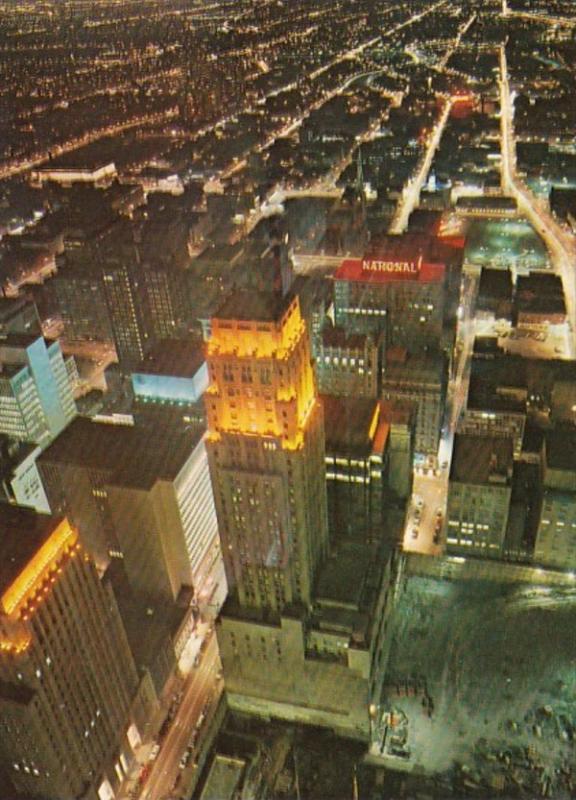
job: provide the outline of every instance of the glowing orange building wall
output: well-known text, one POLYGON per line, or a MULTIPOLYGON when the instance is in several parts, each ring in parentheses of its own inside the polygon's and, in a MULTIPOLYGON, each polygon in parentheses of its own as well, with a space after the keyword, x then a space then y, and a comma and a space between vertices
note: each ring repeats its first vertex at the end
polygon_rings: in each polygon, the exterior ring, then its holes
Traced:
POLYGON ((207 350, 210 384, 206 397, 208 428, 207 445, 219 526, 228 580, 241 605, 279 609, 291 602, 310 603, 315 571, 327 550, 327 530, 323 414, 316 393, 308 339, 297 298, 282 298, 277 294, 237 292, 211 321, 211 335, 207 350))
MULTIPOLYGON (((115 601, 109 587, 101 581, 93 564, 79 544, 77 531, 65 520, 38 516, 27 509, 10 508, 0 520, 0 556, 4 562, 0 567, 0 764, 18 792, 51 800, 96 795, 97 784, 105 775, 113 786, 119 782, 114 764, 123 750, 132 705, 138 686, 138 676, 115 601)), ((0 792, 1 797, 13 796, 12 792, 0 792)))

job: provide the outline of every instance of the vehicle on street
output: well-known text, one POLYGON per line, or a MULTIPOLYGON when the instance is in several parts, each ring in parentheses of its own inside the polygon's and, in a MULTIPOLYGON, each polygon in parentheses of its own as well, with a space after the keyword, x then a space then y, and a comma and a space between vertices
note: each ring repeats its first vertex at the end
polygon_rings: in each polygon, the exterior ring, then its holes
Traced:
POLYGON ((160 750, 160 745, 159 743, 155 743, 152 748, 148 757, 149 762, 150 761, 154 761, 158 755, 158 754, 160 750))

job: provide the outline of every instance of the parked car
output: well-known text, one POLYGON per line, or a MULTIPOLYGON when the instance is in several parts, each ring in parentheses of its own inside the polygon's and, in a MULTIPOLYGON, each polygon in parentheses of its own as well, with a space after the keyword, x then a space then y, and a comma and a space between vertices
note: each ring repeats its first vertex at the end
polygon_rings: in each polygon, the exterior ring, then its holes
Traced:
POLYGON ((150 761, 154 761, 158 755, 158 754, 160 750, 160 745, 159 743, 155 743, 152 748, 149 755, 148 760, 150 761))

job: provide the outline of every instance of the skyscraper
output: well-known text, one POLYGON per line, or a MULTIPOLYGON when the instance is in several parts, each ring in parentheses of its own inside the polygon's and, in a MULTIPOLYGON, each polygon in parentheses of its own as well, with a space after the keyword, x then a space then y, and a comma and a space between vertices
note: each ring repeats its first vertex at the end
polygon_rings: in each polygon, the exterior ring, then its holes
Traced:
POLYGON ((208 425, 207 447, 220 534, 228 582, 240 605, 277 610, 291 603, 310 604, 316 569, 327 553, 328 543, 324 454, 323 412, 316 393, 308 340, 297 297, 283 297, 275 292, 237 292, 230 296, 212 319, 207 354, 210 384, 205 396, 208 425))
POLYGON ((45 446, 66 427, 76 414, 76 409, 66 365, 58 342, 47 342, 40 336, 32 334, 8 334, 0 337, 0 432, 21 441, 28 441, 45 446))
POLYGON ((131 758, 129 740, 135 741, 130 712, 138 690, 138 677, 113 596, 78 543, 78 534, 65 519, 37 515, 33 511, 4 507, 0 513, 0 762, 18 791, 50 800, 111 797, 131 758))
POLYGON ((131 587, 149 598, 169 602, 176 600, 183 586, 192 586, 204 595, 218 578, 221 564, 214 508, 201 426, 184 431, 103 424, 80 418, 42 454, 40 466, 51 508, 67 515, 79 527, 82 543, 100 565, 105 565, 111 557, 121 558, 131 587))

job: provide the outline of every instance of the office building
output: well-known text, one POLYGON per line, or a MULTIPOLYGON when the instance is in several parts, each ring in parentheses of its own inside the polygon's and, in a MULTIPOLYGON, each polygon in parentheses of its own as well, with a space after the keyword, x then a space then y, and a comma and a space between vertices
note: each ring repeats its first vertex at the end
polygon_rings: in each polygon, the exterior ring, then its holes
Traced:
POLYGON ((68 253, 59 260, 58 272, 51 283, 52 289, 57 302, 60 316, 64 324, 65 335, 70 339, 108 341, 113 341, 113 334, 100 267, 93 258, 85 256, 82 260, 79 254, 74 253, 74 261, 68 253))
POLYGON ((447 549, 449 553, 497 558, 502 555, 508 521, 512 484, 513 454, 513 443, 511 438, 506 438, 455 434, 451 466, 446 517, 447 527, 447 549))
POLYGON ((388 483, 389 489, 398 500, 404 501, 411 496, 413 480, 414 446, 416 419, 416 408, 413 404, 400 401, 380 401, 380 416, 389 426, 388 456, 389 460, 388 483))
POLYGON ((65 428, 77 413, 67 368, 58 342, 49 342, 34 334, 8 334, 0 338, 0 432, 18 440, 31 442, 45 446, 65 428))
POLYGON ((121 368, 130 369, 141 361, 153 346, 152 327, 146 311, 146 295, 144 283, 139 277, 130 256, 119 258, 115 261, 109 258, 102 266, 102 276, 104 291, 115 347, 121 368))
POLYGON ((16 505, 32 508, 41 513, 50 513, 50 508, 36 461, 41 452, 41 448, 37 445, 0 436, 0 502, 4 501, 16 505))
POLYGON ((408 353, 404 348, 397 347, 387 349, 382 370, 382 398, 388 401, 399 401, 413 405, 416 410, 416 422, 414 448, 417 455, 437 457, 444 414, 448 377, 446 357, 443 352, 434 350, 414 354, 408 353))
POLYGON ((292 603, 310 605, 316 570, 327 554, 328 544, 324 455, 324 432, 322 408, 316 394, 308 340, 297 297, 285 298, 276 293, 239 291, 232 294, 213 317, 207 351, 210 384, 205 395, 208 427, 207 448, 223 555, 230 589, 242 607, 278 609, 292 603))
POLYGON ((389 473, 388 452, 390 427, 382 415, 379 401, 360 398, 344 398, 322 395, 326 430, 326 472, 330 537, 332 542, 345 537, 361 541, 380 542, 384 534, 384 507, 387 493, 389 473))
POLYGON ((394 584, 395 566, 394 555, 373 543, 344 541, 319 570, 312 614, 291 606, 278 613, 263 609, 253 609, 248 613, 232 601, 228 603, 216 626, 229 708, 241 713, 328 728, 343 736, 367 742, 370 738, 372 717, 379 699, 390 647, 389 620, 394 604, 394 584))
POLYGON ((200 604, 210 592, 220 595, 225 592, 215 514, 203 437, 203 428, 197 427, 186 432, 175 429, 143 428, 94 422, 86 419, 78 419, 42 455, 39 465, 52 509, 66 513, 79 530, 84 546, 103 565, 112 558, 121 558, 131 588, 154 602, 176 602, 182 590, 194 589, 200 604))
POLYGON ((323 394, 351 397, 375 398, 378 394, 379 368, 379 345, 370 334, 348 334, 344 329, 330 326, 326 326, 318 338, 315 350, 315 369, 319 392, 323 394))
MULTIPOLYGON (((78 534, 66 520, 6 507, 0 517, 0 759, 16 791, 48 800, 109 800, 132 764, 134 747, 141 739, 134 715, 139 689, 139 680, 113 596, 105 581, 101 581, 93 564, 78 542, 78 534)), ((14 796, 3 787, 2 797, 14 796)))
POLYGON ((544 448, 544 472, 543 479, 544 491, 533 559, 539 564, 559 569, 576 570, 576 433, 574 427, 560 427, 546 434, 544 448))
POLYGON ((444 310, 444 290, 446 267, 430 243, 429 237, 413 234, 400 237, 389 236, 374 242, 362 259, 345 259, 335 273, 335 323, 351 332, 362 333, 383 334, 386 346, 400 345, 416 352, 440 345, 442 337, 444 310))
POLYGON ((185 428, 205 421, 203 394, 208 384, 208 372, 204 356, 204 346, 202 340, 189 338, 184 340, 164 340, 158 343, 151 352, 135 369, 131 376, 134 399, 132 413, 137 425, 167 425, 185 428))

